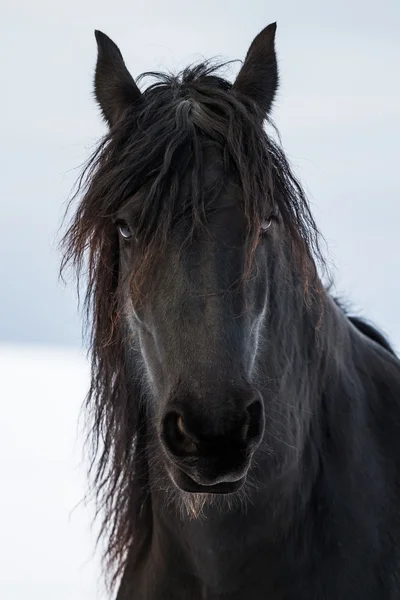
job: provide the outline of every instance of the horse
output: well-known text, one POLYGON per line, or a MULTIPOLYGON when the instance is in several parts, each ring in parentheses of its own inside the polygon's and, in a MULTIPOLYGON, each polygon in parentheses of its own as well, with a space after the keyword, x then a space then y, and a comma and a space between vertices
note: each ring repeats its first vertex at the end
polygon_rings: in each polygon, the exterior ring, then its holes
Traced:
POLYGON ((93 92, 109 129, 81 174, 72 220, 64 236, 62 269, 71 264, 86 284, 86 321, 90 335, 91 383, 85 406, 90 425, 90 480, 100 518, 100 535, 106 543, 104 572, 117 600, 387 600, 400 598, 400 362, 386 337, 371 325, 343 308, 323 282, 324 258, 320 235, 304 192, 287 159, 271 116, 279 81, 274 22, 261 31, 253 41, 233 83, 220 72, 227 64, 206 61, 192 65, 177 74, 147 73, 133 80, 117 45, 101 31, 95 31, 98 51, 93 92), (143 77, 151 80, 138 87, 143 77))

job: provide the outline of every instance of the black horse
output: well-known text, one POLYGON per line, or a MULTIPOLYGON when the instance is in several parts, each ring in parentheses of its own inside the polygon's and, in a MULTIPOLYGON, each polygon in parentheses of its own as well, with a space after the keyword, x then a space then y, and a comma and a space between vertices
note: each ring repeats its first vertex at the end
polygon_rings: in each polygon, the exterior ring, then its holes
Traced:
POLYGON ((96 32, 98 51, 94 93, 110 129, 85 171, 80 188, 83 193, 65 239, 64 265, 71 262, 88 276, 87 304, 92 354, 92 379, 86 407, 92 423, 94 488, 107 542, 106 562, 114 584, 119 582, 118 600, 385 600, 400 598, 400 363, 384 336, 358 318, 350 318, 321 283, 319 236, 303 192, 276 140, 269 115, 279 80, 274 46, 276 25, 272 23, 255 38, 234 84, 229 83, 210 62, 186 68, 179 76, 150 73, 154 81, 141 91, 129 73, 118 48, 104 33, 96 32))

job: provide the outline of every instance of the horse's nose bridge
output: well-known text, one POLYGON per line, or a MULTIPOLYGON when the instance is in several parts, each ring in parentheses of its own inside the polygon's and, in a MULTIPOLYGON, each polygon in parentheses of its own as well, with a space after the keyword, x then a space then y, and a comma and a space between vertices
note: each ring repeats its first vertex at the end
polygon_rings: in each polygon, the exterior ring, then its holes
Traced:
MULTIPOLYGON (((169 360, 174 361, 173 375, 177 375, 176 371, 184 370, 200 377, 204 374, 205 380, 209 379, 208 372, 215 372, 216 368, 222 376, 230 372, 235 368, 239 370, 244 363, 243 356, 243 344, 244 334, 241 328, 242 324, 239 319, 232 318, 228 302, 219 294, 197 293, 191 291, 183 297, 177 309, 171 313, 167 325, 168 333, 166 337, 169 345, 174 345, 174 356, 169 356, 169 360)), ((200 392, 206 402, 209 398, 200 392)))
POLYGON ((197 335, 215 341, 222 338, 226 332, 238 325, 232 317, 238 317, 243 311, 243 297, 238 291, 236 270, 233 270, 220 259, 222 253, 215 241, 209 240, 190 244, 185 256, 181 256, 176 262, 178 271, 174 279, 175 295, 178 304, 171 307, 171 319, 179 319, 180 328, 191 330, 195 326, 197 335))
POLYGON ((219 365, 222 370, 240 369, 246 361, 243 356, 246 336, 248 332, 244 299, 241 289, 237 282, 238 272, 230 264, 226 265, 222 259, 219 245, 206 237, 185 244, 185 252, 172 240, 169 254, 159 270, 151 298, 151 318, 159 347, 169 355, 165 357, 174 378, 182 368, 197 372, 199 368, 206 368, 219 365))

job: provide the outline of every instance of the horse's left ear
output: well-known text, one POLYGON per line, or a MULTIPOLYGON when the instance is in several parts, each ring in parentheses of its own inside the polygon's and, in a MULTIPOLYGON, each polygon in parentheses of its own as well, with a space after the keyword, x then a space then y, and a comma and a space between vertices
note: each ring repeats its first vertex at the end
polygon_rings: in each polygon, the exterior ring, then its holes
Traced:
POLYGON ((105 119, 110 127, 116 123, 128 107, 132 106, 140 102, 141 98, 141 92, 126 67, 121 53, 117 45, 106 35, 96 29, 95 33, 98 49, 98 54, 95 75, 95 96, 105 119))
POLYGON ((235 81, 233 88, 254 101, 263 110, 265 115, 269 113, 277 90, 279 82, 277 60, 275 50, 275 44, 276 22, 269 25, 258 34, 250 46, 243 65, 235 81))

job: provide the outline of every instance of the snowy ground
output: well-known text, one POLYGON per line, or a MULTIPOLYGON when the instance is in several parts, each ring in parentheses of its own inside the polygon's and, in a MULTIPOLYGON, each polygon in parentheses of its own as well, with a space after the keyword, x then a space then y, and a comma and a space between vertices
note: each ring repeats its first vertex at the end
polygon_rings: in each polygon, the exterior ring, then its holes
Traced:
POLYGON ((50 348, 43 349, 0 345, 0 470, 1 476, 0 490, 0 599, 5 600, 96 600, 104 598, 99 571, 99 558, 94 553, 95 532, 90 529, 92 507, 77 506, 85 492, 85 469, 82 463, 82 438, 78 426, 80 407, 88 385, 88 365, 80 352, 50 348))

